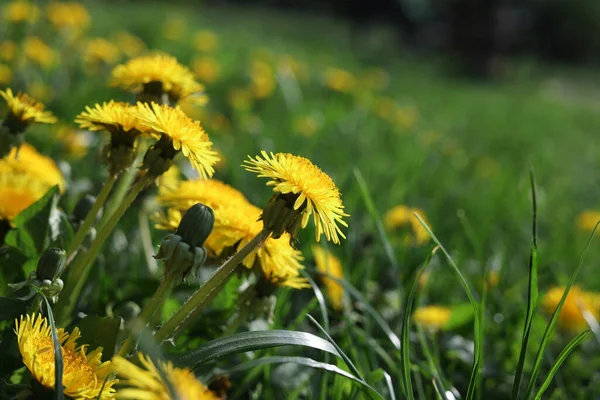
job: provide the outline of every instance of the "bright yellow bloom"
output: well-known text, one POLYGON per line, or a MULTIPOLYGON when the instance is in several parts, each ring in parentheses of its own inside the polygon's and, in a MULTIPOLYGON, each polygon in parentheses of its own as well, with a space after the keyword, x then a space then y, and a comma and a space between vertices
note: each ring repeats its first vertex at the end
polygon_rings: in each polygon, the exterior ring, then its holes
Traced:
MULTIPOLYGON (((113 399, 115 395, 115 390, 112 386, 119 382, 115 379, 107 379, 111 373, 111 361, 101 362, 103 348, 99 347, 90 353, 86 352, 86 345, 77 346, 77 339, 81 336, 77 326, 70 335, 62 329, 57 330, 61 345, 64 365, 63 376, 64 394, 74 399, 96 399, 100 395, 99 399, 113 399)), ((23 361, 36 380, 46 388, 54 389, 55 381, 54 345, 51 334, 51 329, 47 319, 38 314, 27 315, 16 322, 15 332, 18 337, 18 344, 23 361)))
POLYGON ((83 4, 76 2, 52 2, 47 7, 47 16, 51 24, 57 29, 76 30, 74 31, 82 30, 90 24, 91 19, 88 11, 83 4))
POLYGON ((409 243, 412 242, 417 245, 422 245, 426 243, 430 240, 429 234, 414 215, 416 213, 429 225, 424 214, 420 209, 414 208, 410 208, 404 205, 398 205, 389 210, 384 217, 384 221, 387 228, 393 231, 408 225, 411 227, 414 237, 413 239, 407 238, 409 243))
POLYGON ((442 306, 432 305, 419 308, 414 312, 412 317, 414 322, 424 328, 431 330, 438 330, 444 328, 450 320, 451 315, 451 311, 449 308, 442 306))
POLYGON ((207 178, 213 175, 214 171, 213 165, 218 161, 218 157, 212 149, 212 144, 208 136, 198 122, 190 119, 178 108, 173 108, 166 105, 160 105, 154 102, 150 105, 138 102, 138 117, 142 126, 149 128, 153 132, 168 138, 172 143, 174 149, 182 152, 184 156, 188 158, 193 166, 202 178, 207 178))
POLYGON ((0 96, 2 96, 6 102, 9 110, 9 114, 6 120, 10 120, 19 123, 23 128, 32 123, 46 123, 51 124, 57 121, 56 117, 49 111, 44 111, 44 107, 43 104, 37 102, 26 94, 18 94, 15 96, 10 88, 5 91, 0 90, 0 96))
POLYGON ((335 91, 344 93, 348 93, 352 91, 356 85, 356 80, 354 76, 349 72, 342 69, 336 68, 330 68, 325 71, 324 76, 325 83, 328 88, 335 91))
POLYGON ((176 397, 183 400, 218 400, 219 398, 197 379, 189 369, 175 368, 171 362, 159 361, 159 365, 169 382, 164 382, 159 370, 150 357, 138 352, 140 367, 120 356, 115 356, 112 361, 113 370, 122 379, 121 383, 124 387, 117 392, 117 399, 144 400, 168 400, 172 398, 169 391, 169 385, 174 389, 176 397))
POLYGON ((130 33, 125 31, 120 31, 122 32, 117 32, 114 38, 114 41, 123 54, 129 58, 137 57, 146 50, 146 46, 143 40, 136 36, 130 33))
POLYGON ((209 52, 213 51, 216 47, 218 43, 218 38, 216 34, 211 31, 205 30, 203 31, 199 31, 194 34, 193 38, 193 42, 195 47, 198 51, 205 52, 209 52))
POLYGON ((294 196, 292 209, 301 211, 303 228, 307 226, 310 215, 314 213, 314 221, 316 228, 317 242, 323 232, 327 239, 339 245, 339 236, 346 238, 338 225, 347 226, 346 222, 341 219, 349 214, 344 213, 344 209, 339 191, 330 177, 307 159, 287 153, 269 153, 262 151, 262 157, 258 156, 245 161, 244 167, 248 171, 257 173, 259 177, 269 178, 268 186, 273 186, 273 191, 283 195, 290 194, 294 196))
POLYGON ((196 58, 192 63, 192 69, 198 77, 199 80, 206 83, 211 83, 217 80, 219 75, 220 70, 220 66, 214 59, 210 58, 203 57, 201 58, 196 58))
POLYGON ((0 85, 3 85, 9 83, 12 79, 12 70, 7 66, 3 64, 0 64, 0 85))
POLYGON ((23 43, 23 52, 29 59, 43 68, 48 68, 54 65, 57 59, 57 56, 54 50, 38 37, 34 36, 25 39, 23 43))
POLYGON ((63 192, 65 187, 65 182, 62 174, 52 159, 41 154, 32 146, 25 142, 17 152, 17 148, 12 149, 8 156, 0 159, 0 174, 10 174, 23 176, 27 176, 32 179, 43 184, 45 188, 44 192, 57 184, 63 192))
POLYGON ((8 21, 13 23, 26 22, 34 22, 37 20, 39 13, 39 8, 34 4, 28 1, 17 0, 10 3, 3 7, 3 15, 4 19, 8 21))
POLYGON ((114 43, 102 38, 95 38, 91 39, 88 39, 85 45, 84 54, 84 60, 87 64, 92 65, 102 63, 111 65, 119 61, 121 54, 120 50, 114 43))
POLYGON ((588 232, 592 232, 592 231, 596 225, 600 220, 600 211, 594 210, 586 210, 581 212, 577 218, 577 226, 581 231, 588 232))
POLYGON ((27 175, 7 173, 0 168, 0 220, 4 220, 11 221, 24 210, 44 196, 47 190, 47 186, 27 175))
MULTIPOLYGON (((335 278, 342 279, 344 278, 343 268, 339 259, 334 255, 332 253, 317 245, 313 245, 312 249, 316 265, 318 271, 324 274, 330 275, 335 278)), ((324 276, 322 280, 327 290, 328 297, 334 309, 340 312, 343 308, 344 287, 341 284, 330 278, 324 276)))
POLYGON ((158 188, 159 194, 171 193, 172 191, 176 190, 181 183, 181 172, 179 167, 174 163, 170 168, 157 179, 158 183, 158 188))
POLYGON ((198 102, 205 102, 204 90, 204 86, 196 81, 194 75, 188 68, 181 65, 176 58, 166 54, 157 53, 151 55, 139 57, 133 59, 124 64, 119 65, 113 69, 110 82, 111 85, 136 93, 141 93, 146 85, 156 84, 160 84, 160 91, 165 92, 174 103, 181 99, 190 97, 198 102))
POLYGON ((166 207, 174 207, 182 210, 186 210, 195 204, 200 202, 214 210, 222 206, 238 206, 236 205, 247 203, 245 196, 239 191, 231 186, 215 179, 198 179, 184 181, 170 191, 165 191, 156 198, 159 204, 166 207))
POLYGON ((147 131, 147 128, 141 124, 138 118, 138 108, 126 103, 111 101, 107 103, 97 104, 92 108, 86 105, 86 111, 82 112, 75 118, 75 122, 83 129, 94 131, 106 130, 112 133, 128 133, 134 135, 147 131))
MULTIPOLYGON (((572 286, 564 302, 560 313, 558 317, 558 326, 563 329, 571 331, 579 331, 584 329, 588 326, 583 314, 584 311, 590 312, 597 320, 600 315, 592 296, 577 286, 572 286)), ((554 287, 547 291, 542 300, 542 309, 549 315, 553 314, 564 292, 565 287, 554 287)))
POLYGON ((15 57, 17 53, 17 46, 15 42, 7 40, 0 42, 0 59, 2 59, 6 61, 12 61, 15 57))

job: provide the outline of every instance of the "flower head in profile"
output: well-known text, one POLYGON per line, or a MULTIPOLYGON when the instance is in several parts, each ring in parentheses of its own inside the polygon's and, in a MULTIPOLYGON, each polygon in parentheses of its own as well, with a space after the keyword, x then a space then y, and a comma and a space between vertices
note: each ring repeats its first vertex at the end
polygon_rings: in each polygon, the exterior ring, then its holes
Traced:
POLYGON ((387 212, 384 218, 384 222, 387 229, 391 231, 398 231, 407 226, 411 233, 405 237, 406 244, 417 245, 422 245, 426 243, 431 239, 427 231, 421 224, 414 214, 416 213, 427 222, 424 214, 419 208, 411 208, 404 205, 397 205, 387 212))
POLYGON ((0 175, 14 175, 24 179, 28 179, 39 183, 47 190, 57 184, 62 191, 64 191, 66 184, 63 176, 56 164, 51 158, 41 154, 31 145, 24 143, 19 150, 13 148, 7 157, 0 159, 0 175))
POLYGON ((173 104, 184 98, 194 99, 201 103, 206 102, 206 98, 203 93, 205 87, 197 82, 192 72, 186 67, 180 64, 177 59, 169 55, 161 53, 157 53, 135 58, 114 68, 111 77, 110 84, 132 92, 141 95, 140 100, 159 99, 165 94, 173 104))
POLYGON ((172 159, 178 152, 182 153, 191 163, 202 178, 207 178, 213 175, 214 171, 213 167, 218 161, 217 153, 212 148, 212 143, 199 123, 190 119, 181 109, 155 103, 150 104, 138 102, 137 113, 141 126, 145 127, 150 133, 160 136, 159 142, 154 145, 155 149, 161 152, 160 157, 172 159))
POLYGON ((149 356, 138 353, 140 367, 122 357, 116 356, 112 359, 113 371, 120 377, 123 388, 119 390, 116 398, 136 400, 142 399, 147 400, 167 400, 172 398, 169 387, 173 389, 177 398, 188 400, 218 400, 219 398, 197 379, 189 369, 175 368, 172 363, 159 361, 160 370, 149 356), (166 378, 169 382, 163 381, 163 373, 166 378))
MULTIPOLYGON (((320 273, 330 275, 335 278, 339 279, 343 279, 344 277, 342 264, 338 258, 330 252, 317 245, 313 245, 312 249, 317 269, 320 273)), ((343 310, 343 305, 344 289, 342 285, 334 280, 326 276, 323 276, 322 280, 327 290, 328 297, 333 308, 338 311, 343 310)))
MULTIPOLYGON (((558 318, 558 326, 562 329, 573 331, 579 331, 587 328, 587 323, 584 317, 584 312, 588 312, 597 319, 600 315, 594 300, 594 296, 586 292, 577 286, 572 286, 568 293, 558 318)), ((566 287, 554 287, 547 291, 542 300, 542 308, 548 316, 553 314, 561 299, 566 287)))
POLYGON ((444 328, 450 320, 451 314, 451 310, 447 307, 435 305, 431 305, 418 308, 413 314, 412 317, 415 324, 419 325, 426 329, 436 331, 444 328))
POLYGON ((85 111, 81 113, 75 118, 75 122, 83 129, 94 131, 99 131, 104 130, 121 134, 126 134, 137 135, 146 130, 140 123, 137 114, 137 107, 121 102, 116 102, 112 100, 107 103, 97 104, 93 107, 86 106, 85 111))
POLYGON ((264 209, 262 217, 268 229, 272 229, 273 237, 277 238, 284 232, 289 232, 293 238, 299 229, 307 226, 311 213, 316 227, 316 237, 318 241, 322 233, 329 240, 339 245, 339 237, 346 238, 338 225, 347 226, 346 222, 341 218, 348 216, 344 211, 340 193, 332 179, 307 159, 287 153, 269 153, 262 151, 262 156, 249 157, 244 166, 246 170, 257 173, 259 177, 264 177, 270 179, 267 185, 273 187, 273 191, 278 193, 264 209), (280 211, 282 207, 290 211, 285 215, 280 211))
POLYGON ((22 133, 31 123, 42 123, 51 124, 57 121, 56 117, 49 111, 44 111, 44 105, 36 101, 25 93, 19 93, 15 96, 10 88, 4 91, 0 90, 0 94, 4 99, 8 107, 8 113, 3 125, 8 127, 12 133, 22 133))
MULTIPOLYGON (((113 399, 115 395, 114 385, 119 381, 115 379, 107 379, 111 373, 111 361, 102 362, 102 348, 100 347, 88 353, 85 345, 77 346, 77 339, 81 336, 78 328, 74 328, 73 332, 69 334, 62 329, 58 330, 59 343, 61 343, 64 366, 63 375, 64 395, 74 399, 113 399)), ((16 321, 15 333, 18 337, 18 346, 25 365, 37 381, 46 388, 54 389, 55 383, 55 372, 54 345, 48 320, 39 314, 21 316, 20 321, 16 321)))

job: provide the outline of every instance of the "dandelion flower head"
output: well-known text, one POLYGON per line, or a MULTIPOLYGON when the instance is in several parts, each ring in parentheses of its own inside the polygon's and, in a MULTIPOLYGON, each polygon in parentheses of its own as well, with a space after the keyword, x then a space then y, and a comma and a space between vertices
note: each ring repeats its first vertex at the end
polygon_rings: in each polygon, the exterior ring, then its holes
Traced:
POLYGON ((78 2, 52 2, 47 7, 47 16, 51 24, 57 29, 66 29, 76 31, 85 29, 89 25, 91 20, 89 12, 84 5, 78 2))
POLYGON ((600 211, 596 210, 585 210, 578 215, 577 220, 577 226, 581 231, 588 232, 592 232, 592 231, 596 225, 600 220, 600 211))
MULTIPOLYGON (((597 320, 599 316, 599 311, 594 305, 592 296, 577 286, 572 286, 564 302, 560 313, 558 317, 558 326, 563 329, 573 331, 579 331, 587 328, 587 323, 584 317, 584 312, 590 312, 597 320)), ((547 291, 542 300, 542 309, 549 315, 553 314, 564 292, 565 287, 554 287, 547 291)))
POLYGON ((4 99, 8 107, 9 113, 4 123, 6 125, 12 128, 15 122, 22 132, 26 126, 32 123, 44 123, 51 124, 57 121, 56 117, 49 111, 44 111, 44 105, 36 101, 25 93, 20 93, 15 96, 10 88, 9 88, 4 91, 0 90, 0 94, 4 99))
POLYGON ((430 330, 438 330, 444 328, 450 320, 451 314, 451 310, 447 307, 435 305, 431 305, 418 308, 413 314, 413 321, 418 325, 430 330))
MULTIPOLYGON (((344 277, 342 264, 338 258, 330 252, 317 245, 313 245, 312 249, 316 265, 318 271, 324 274, 330 275, 335 278, 340 279, 344 277)), ((334 309, 338 311, 342 310, 343 306, 344 289, 342 285, 334 280, 326 276, 324 276, 322 280, 327 290, 328 297, 334 309)))
POLYGON ((54 161, 50 158, 39 153, 34 147, 25 142, 19 149, 13 148, 9 154, 0 160, 0 175, 13 175, 28 179, 40 183, 47 190, 53 186, 58 185, 62 192, 66 186, 64 178, 54 161))
POLYGON ((86 106, 85 111, 81 113, 75 118, 75 122, 83 129, 94 131, 106 130, 112 133, 127 133, 136 135, 149 129, 141 125, 138 118, 137 107, 125 103, 112 101, 100 104, 97 104, 93 107, 86 106))

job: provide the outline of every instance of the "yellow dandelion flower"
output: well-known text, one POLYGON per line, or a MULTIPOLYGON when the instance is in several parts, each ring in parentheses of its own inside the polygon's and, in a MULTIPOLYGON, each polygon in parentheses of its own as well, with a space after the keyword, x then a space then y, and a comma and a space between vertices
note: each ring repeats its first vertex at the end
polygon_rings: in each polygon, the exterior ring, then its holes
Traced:
POLYGON ((120 49, 113 43, 103 38, 94 38, 86 40, 83 57, 86 64, 93 65, 100 63, 111 65, 119 61, 121 53, 120 49))
POLYGON ((262 157, 258 156, 245 161, 244 167, 248 171, 257 173, 259 177, 269 178, 268 186, 273 186, 273 191, 280 193, 280 197, 284 198, 290 207, 302 214, 301 226, 305 228, 312 213, 316 229, 317 242, 323 232, 327 239, 339 245, 339 236, 346 238, 338 225, 347 226, 346 222, 341 218, 349 215, 344 213, 344 209, 339 191, 332 179, 307 159, 287 153, 269 153, 262 151, 262 157))
POLYGON ((27 143, 24 143, 17 152, 16 148, 12 149, 8 156, 0 159, 0 174, 11 174, 23 176, 27 176, 45 186, 45 191, 57 184, 63 192, 65 187, 65 181, 63 176, 54 161, 50 158, 39 153, 34 147, 27 143))
POLYGON ((161 230, 174 232, 176 231, 183 216, 183 213, 179 209, 173 208, 169 208, 166 213, 164 212, 157 212, 152 215, 151 218, 155 223, 155 228, 161 230))
POLYGON ((121 383, 123 387, 117 394, 117 399, 146 400, 171 400, 169 385, 173 388, 177 397, 181 399, 208 400, 218 400, 219 398, 197 379, 189 369, 175 368, 172 363, 159 361, 160 367, 169 382, 164 382, 159 370, 149 356, 138 353, 140 367, 122 357, 116 355, 112 361, 113 370, 122 378, 121 383))
POLYGON ((199 31, 194 34, 193 38, 193 42, 196 50, 203 52, 209 52, 213 51, 216 47, 218 43, 218 38, 216 34, 211 31, 206 30, 202 31, 199 31))
POLYGON ((26 94, 22 94, 20 93, 15 96, 10 88, 9 88, 4 91, 0 90, 0 96, 2 96, 6 102, 9 110, 9 113, 4 123, 10 127, 16 132, 22 132, 30 123, 44 123, 51 124, 57 121, 56 117, 49 111, 44 111, 44 107, 43 104, 37 102, 26 94))
POLYGON ((43 68, 49 68, 53 66, 57 60, 57 55, 54 50, 38 37, 33 36, 25 39, 23 43, 23 51, 27 58, 43 68))
POLYGON ((75 118, 75 122, 83 129, 94 131, 106 130, 112 133, 127 133, 136 135, 147 130, 140 122, 138 118, 138 108, 125 103, 112 101, 97 104, 92 108, 86 105, 86 111, 82 112, 75 118))
POLYGON ((3 15, 4 19, 8 21, 13 23, 26 22, 35 22, 39 15, 39 8, 34 4, 28 1, 23 1, 19 0, 8 3, 3 9, 3 15))
POLYGON ((194 75, 188 68, 181 65, 176 58, 166 54, 158 53, 135 58, 126 63, 119 65, 112 70, 110 84, 137 94, 144 92, 156 94, 166 93, 172 102, 176 102, 184 98, 188 98, 205 103, 204 86, 196 81, 194 75))
POLYGON ((175 190, 181 183, 181 173, 180 169, 177 165, 173 164, 169 169, 158 178, 158 186, 159 194, 170 193, 175 190))
POLYGON ((325 71, 324 76, 324 80, 327 87, 332 90, 343 93, 348 93, 355 89, 356 84, 356 80, 354 76, 349 72, 342 69, 336 68, 330 68, 325 71))
POLYGON ((208 136, 198 122, 192 120, 186 116, 181 109, 153 103, 150 105, 142 103, 138 103, 138 117, 142 126, 148 127, 151 131, 168 139, 172 144, 172 148, 176 151, 181 151, 185 157, 189 159, 192 165, 198 172, 202 178, 209 178, 214 172, 213 166, 219 160, 216 154, 212 149, 212 144, 208 136))
POLYGON ((578 215, 577 220, 577 226, 581 231, 588 232, 592 232, 592 231, 596 225, 600 220, 600 211, 596 210, 585 210, 578 215))
POLYGON ((62 125, 55 131, 54 136, 61 142, 63 150, 73 158, 78 160, 87 155, 91 142, 90 135, 86 132, 78 131, 71 127, 66 125, 62 125))
POLYGON ((257 60, 256 59, 252 64, 250 76, 251 76, 251 90, 255 98, 262 99, 270 97, 274 92, 276 85, 275 77, 272 69, 268 63, 257 60))
POLYGON ((0 64, 0 85, 3 85, 9 83, 12 79, 13 73, 12 75, 12 70, 7 66, 3 64, 0 64))
POLYGON ((429 225, 424 213, 420 209, 408 207, 404 205, 398 205, 389 210, 384 217, 384 222, 387 229, 391 231, 397 230, 407 226, 409 226, 412 231, 412 237, 407 237, 408 244, 422 245, 428 242, 430 238, 429 234, 414 215, 416 212, 429 225))
POLYGON ((136 57, 143 53, 146 49, 146 45, 142 39, 130 33, 125 31, 121 31, 116 33, 114 37, 114 41, 117 46, 123 54, 129 58, 136 57))
POLYGON ((239 111, 244 111, 249 110, 252 106, 252 102, 253 100, 251 91, 245 88, 233 88, 228 91, 227 96, 227 100, 229 105, 233 108, 239 111))
POLYGON ((415 324, 422 326, 424 328, 431 330, 436 330, 443 329, 450 320, 451 314, 451 310, 447 307, 435 305, 427 306, 419 308, 413 313, 412 317, 415 324))
POLYGON ((198 179, 183 181, 171 191, 165 191, 156 198, 160 205, 167 207, 174 207, 182 210, 186 210, 193 205, 199 202, 215 210, 223 206, 236 206, 242 203, 247 203, 245 196, 235 188, 218 180, 212 179, 198 179))
MULTIPOLYGON (((571 331, 579 331, 587 328, 587 323, 583 315, 585 311, 590 312, 597 320, 599 316, 599 310, 594 306, 594 302, 588 293, 577 286, 572 286, 564 302, 560 313, 558 317, 558 326, 563 329, 571 331)), ((542 300, 542 309, 549 315, 553 314, 564 292, 565 287, 554 287, 547 291, 542 300)))
MULTIPOLYGON (((64 365, 63 376, 64 394, 74 399, 115 399, 115 390, 112 386, 119 382, 115 379, 107 379, 111 373, 111 361, 101 362, 102 354, 101 346, 87 354, 86 345, 77 346, 77 339, 81 336, 77 326, 70 334, 59 328, 58 334, 61 345, 64 365)), ((38 382, 46 388, 54 389, 55 379, 54 345, 48 320, 39 314, 32 314, 21 318, 16 324, 15 332, 18 337, 18 344, 23 361, 26 366, 38 382)))
POLYGON ((27 175, 7 173, 0 168, 0 220, 12 221, 17 216, 24 210, 44 196, 47 190, 47 186, 33 179, 27 175))
POLYGON ((15 42, 7 40, 0 42, 0 59, 4 60, 5 61, 12 61, 15 57, 17 53, 17 46, 15 42))
POLYGON ((304 116, 299 116, 295 118, 292 123, 293 127, 293 131, 303 136, 307 137, 311 137, 315 135, 321 127, 322 123, 322 119, 314 115, 308 115, 304 116))
MULTIPOLYGON (((344 277, 342 264, 338 258, 330 252, 317 245, 313 245, 312 249, 317 269, 321 273, 330 275, 341 280, 344 277)), ((342 285, 334 280, 325 276, 322 280, 327 290, 328 297, 334 309, 340 312, 343 308, 344 289, 342 285)))
POLYGON ((217 80, 219 76, 220 68, 219 64, 215 60, 211 58, 202 57, 194 59, 192 63, 192 69, 195 73, 200 81, 207 83, 211 83, 217 80))
POLYGON ((47 5, 47 17, 51 24, 57 29, 62 29, 78 31, 83 29, 89 26, 91 19, 88 11, 83 4, 76 2, 53 2, 47 5))

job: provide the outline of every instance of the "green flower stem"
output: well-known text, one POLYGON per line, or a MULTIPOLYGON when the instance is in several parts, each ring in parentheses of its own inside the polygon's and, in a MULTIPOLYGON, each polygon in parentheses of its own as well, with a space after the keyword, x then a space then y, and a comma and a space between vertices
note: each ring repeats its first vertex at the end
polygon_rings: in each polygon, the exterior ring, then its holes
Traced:
POLYGON ((221 288, 222 282, 226 280, 235 269, 244 259, 261 245, 268 238, 271 233, 269 230, 264 229, 239 251, 226 261, 217 270, 182 306, 158 331, 155 335, 155 337, 159 343, 172 336, 187 319, 191 317, 198 308, 202 308, 208 304, 208 300, 212 299, 215 291, 221 288))
POLYGON ((63 326, 69 320, 70 316, 83 289, 88 276, 101 247, 112 232, 120 219, 139 194, 154 178, 144 175, 131 189, 120 205, 106 223, 100 230, 87 252, 75 260, 70 270, 67 283, 57 303, 55 312, 58 316, 59 321, 63 326))
POLYGON ((121 203, 122 203, 127 191, 131 186, 136 176, 138 168, 131 166, 123 172, 118 181, 113 194, 107 203, 103 214, 98 225, 101 230, 107 223, 110 217, 114 214, 121 203))
POLYGON ((70 262, 81 245, 93 224, 99 212, 109 195, 116 181, 117 177, 116 175, 109 175, 97 197, 95 202, 77 231, 67 251, 67 260, 70 262))
MULTIPOLYGON (((144 307, 138 318, 144 325, 150 322, 155 314, 160 308, 173 289, 173 285, 177 274, 168 274, 163 280, 148 303, 144 307)), ((132 332, 119 350, 118 355, 125 357, 130 352, 134 345, 134 338, 135 332, 132 332)))

